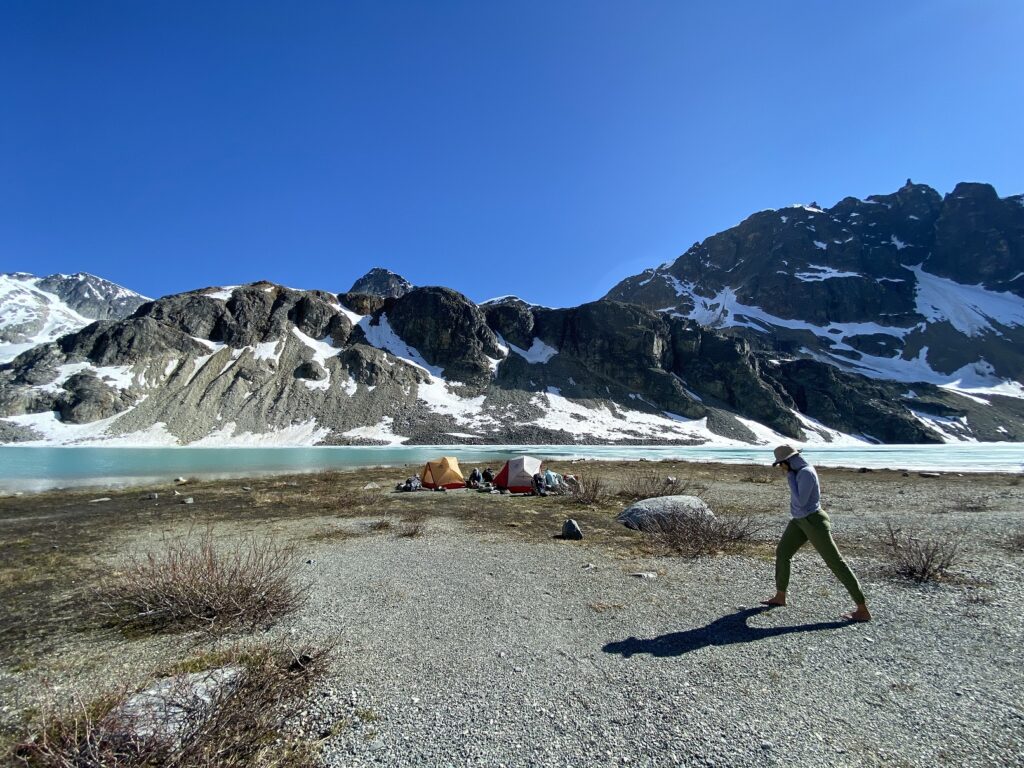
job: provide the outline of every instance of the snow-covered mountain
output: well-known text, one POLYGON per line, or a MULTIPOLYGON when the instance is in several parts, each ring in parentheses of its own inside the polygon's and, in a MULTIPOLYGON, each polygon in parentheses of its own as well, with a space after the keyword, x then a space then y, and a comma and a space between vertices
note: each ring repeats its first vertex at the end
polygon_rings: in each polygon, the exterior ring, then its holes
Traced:
POLYGON ((569 309, 546 309, 509 297, 480 307, 447 288, 417 288, 395 299, 294 290, 266 282, 228 288, 206 288, 145 303, 128 319, 99 322, 28 351, 0 369, 0 441, 57 444, 186 444, 197 445, 529 443, 768 443, 782 440, 924 442, 959 439, 1024 439, 1024 401, 1007 397, 965 397, 928 384, 907 385, 873 381, 813 360, 777 361, 769 373, 747 343, 670 315, 619 302, 601 301, 569 309), (375 307, 365 312, 354 308, 367 301, 375 307))
POLYGON ((909 382, 923 381, 977 393, 1021 394, 1024 377, 1024 195, 1000 198, 989 184, 962 183, 944 198, 930 187, 909 182, 895 194, 845 199, 827 210, 812 204, 758 212, 738 225, 695 244, 679 258, 619 283, 606 298, 634 303, 748 338, 755 346, 783 356, 821 360, 840 369, 876 379, 909 382))
POLYGON ((26 273, 0 273, 0 363, 9 361, 22 352, 80 329, 98 319, 113 319, 126 317, 149 299, 134 292, 96 276, 80 273, 73 275, 58 274, 40 278, 26 273))
POLYGON ((199 289, 151 301, 110 290, 110 302, 135 303, 131 315, 89 322, 102 309, 67 298, 92 296, 88 278, 3 275, 6 345, 19 356, 0 366, 0 443, 190 445, 375 444, 768 443, 785 441, 914 443, 971 440, 1024 440, 1024 207, 1021 196, 1001 199, 987 185, 960 185, 944 199, 930 188, 909 184, 893 195, 846 199, 828 210, 812 205, 762 212, 692 248, 676 260, 622 282, 602 301, 556 310, 508 296, 478 304, 442 286, 417 288, 388 270, 373 270, 345 293, 296 290, 266 282, 199 289))

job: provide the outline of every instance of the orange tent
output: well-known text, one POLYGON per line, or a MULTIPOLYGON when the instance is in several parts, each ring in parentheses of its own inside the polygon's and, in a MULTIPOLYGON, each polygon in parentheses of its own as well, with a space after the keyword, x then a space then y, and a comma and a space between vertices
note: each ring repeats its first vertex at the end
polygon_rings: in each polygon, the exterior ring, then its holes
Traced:
POLYGON ((424 488, 433 489, 440 487, 449 488, 464 488, 466 484, 457 459, 453 457, 444 457, 436 461, 427 461, 421 473, 421 481, 424 488))

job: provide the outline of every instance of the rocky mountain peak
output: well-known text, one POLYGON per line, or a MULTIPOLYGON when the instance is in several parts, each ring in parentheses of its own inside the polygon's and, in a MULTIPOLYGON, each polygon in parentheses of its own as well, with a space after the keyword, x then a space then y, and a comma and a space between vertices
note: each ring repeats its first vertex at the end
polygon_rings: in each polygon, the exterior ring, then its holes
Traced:
POLYGON ((414 286, 403 277, 387 269, 381 268, 373 268, 355 282, 347 293, 354 294, 361 294, 386 298, 398 298, 413 290, 414 286))

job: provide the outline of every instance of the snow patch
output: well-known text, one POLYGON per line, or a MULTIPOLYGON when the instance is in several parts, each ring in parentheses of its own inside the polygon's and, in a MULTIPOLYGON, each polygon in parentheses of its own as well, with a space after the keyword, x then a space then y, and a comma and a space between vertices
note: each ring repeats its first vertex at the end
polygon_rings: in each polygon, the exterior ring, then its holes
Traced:
POLYGON ((546 363, 553 357, 558 354, 558 350, 546 344, 541 339, 534 337, 531 346, 528 350, 524 350, 508 342, 509 350, 526 359, 529 364, 542 364, 546 363))
POLYGON ((948 321, 959 331, 970 337, 975 337, 991 332, 1001 335, 991 322, 1010 327, 1024 326, 1024 300, 1012 293, 991 291, 980 285, 966 285, 925 272, 920 266, 902 265, 917 277, 916 300, 916 310, 930 322, 948 321))
POLYGON ((384 416, 379 424, 375 425, 354 428, 341 434, 345 437, 356 439, 368 440, 389 445, 401 445, 410 439, 396 434, 392 431, 393 418, 389 416, 384 416))
POLYGON ((439 378, 443 376, 443 370, 439 367, 430 365, 417 350, 409 345, 399 337, 391 327, 386 314, 381 314, 378 325, 371 325, 369 317, 365 317, 358 323, 369 344, 385 351, 413 366, 422 369, 431 375, 439 378))

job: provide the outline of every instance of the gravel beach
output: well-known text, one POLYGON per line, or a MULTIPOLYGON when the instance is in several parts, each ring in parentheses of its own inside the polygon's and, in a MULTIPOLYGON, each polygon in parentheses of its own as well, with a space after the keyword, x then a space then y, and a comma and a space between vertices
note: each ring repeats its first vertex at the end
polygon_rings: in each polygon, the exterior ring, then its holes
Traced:
MULTIPOLYGON (((785 485, 762 480, 748 468, 703 468, 707 499, 717 508, 746 508, 763 520, 763 543, 749 552, 690 559, 652 555, 641 546, 643 534, 615 529, 610 518, 623 504, 574 511, 563 499, 510 499, 466 494, 381 494, 372 511, 339 517, 317 508, 298 518, 216 518, 222 528, 292 537, 302 545, 296 576, 308 584, 306 605, 253 639, 280 644, 333 645, 333 662, 291 725, 320 743, 325 766, 481 765, 490 766, 669 765, 716 766, 1004 766, 1024 764, 1024 578, 1022 553, 1006 543, 1024 528, 1024 488, 1006 476, 921 478, 892 472, 823 471, 824 492, 837 540, 860 578, 876 620, 864 625, 841 622, 838 615, 852 606, 843 589, 809 546, 795 557, 789 607, 768 611, 758 604, 773 592, 772 543, 786 522, 785 485), (875 536, 886 518, 938 538, 966 533, 967 557, 943 583, 919 584, 895 576, 875 536), (567 515, 579 519, 586 537, 580 543, 552 538, 567 515), (401 536, 397 525, 414 510, 420 535, 401 536), (371 522, 392 519, 396 527, 367 535, 371 522), (473 511, 447 515, 455 502, 473 511)), ((38 681, 60 668, 84 685, 138 671, 183 651, 168 637, 134 641, 69 632, 27 670, 4 664, 0 692, 12 698, 7 718, 28 707, 38 681), (88 664, 71 659, 84 642, 92 656, 88 664)), ((106 539, 99 556, 151 542, 184 524, 165 517, 106 539)), ((44 511, 7 499, 0 520, 8 533, 44 511)), ((191 489, 199 506, 232 498, 240 483, 191 489)))

